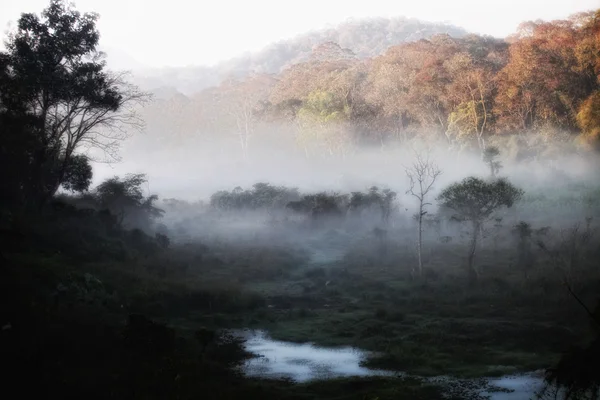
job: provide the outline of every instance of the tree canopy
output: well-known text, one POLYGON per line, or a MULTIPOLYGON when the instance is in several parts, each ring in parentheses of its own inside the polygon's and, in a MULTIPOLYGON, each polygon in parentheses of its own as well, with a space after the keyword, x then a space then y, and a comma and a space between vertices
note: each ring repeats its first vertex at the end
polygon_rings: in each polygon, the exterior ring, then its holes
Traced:
POLYGON ((144 196, 142 185, 147 182, 145 174, 129 174, 125 178, 113 177, 103 182, 96 188, 92 194, 98 208, 109 210, 113 215, 117 216, 119 224, 128 227, 138 227, 142 229, 148 228, 155 219, 161 217, 165 211, 158 208, 153 204, 159 199, 156 195, 144 196))
POLYGON ((474 257, 482 226, 496 211, 503 207, 510 207, 523 196, 524 192, 503 178, 489 181, 474 177, 468 177, 445 188, 440 194, 437 199, 442 206, 455 212, 455 218, 465 221, 469 221, 472 225, 472 237, 467 260, 467 266, 470 282, 475 283, 478 278, 478 271, 474 264, 474 257))
POLYGON ((93 13, 80 13, 64 0, 52 0, 40 16, 27 13, 21 16, 16 30, 9 35, 5 52, 0 52, 0 119, 3 123, 2 151, 7 157, 2 160, 2 170, 11 170, 13 176, 2 179, 14 202, 42 203, 52 196, 63 183, 70 190, 85 190, 89 185, 90 169, 82 153, 95 147, 111 158, 119 157, 116 150, 120 140, 126 137, 124 126, 141 126, 141 121, 131 107, 147 97, 136 88, 127 84, 123 75, 108 71, 97 47, 100 35, 96 27, 98 15, 93 13), (14 171, 15 160, 20 168, 14 171))
MULTIPOLYGON (((341 40, 328 39, 314 45, 308 55, 300 57, 281 70, 262 70, 247 78, 238 77, 238 90, 232 93, 230 83, 225 82, 181 101, 179 94, 148 109, 148 118, 160 114, 170 121, 161 123, 172 127, 168 136, 163 128, 155 133, 166 141, 194 137, 198 130, 214 137, 230 134, 230 128, 220 129, 214 122, 214 98, 225 95, 252 112, 250 120, 257 126, 257 121, 292 123, 297 149, 310 157, 330 157, 351 153, 353 148, 366 144, 384 147, 396 143, 406 144, 416 139, 441 141, 454 150, 472 148, 480 152, 514 135, 527 142, 532 157, 548 148, 547 136, 560 137, 561 142, 574 142, 576 138, 593 143, 598 138, 597 125, 600 61, 599 11, 578 14, 565 20, 523 23, 516 34, 505 40, 476 35, 448 35, 443 32, 403 43, 399 42, 379 53, 369 55, 341 40)), ((252 129, 253 136, 260 136, 261 129, 252 129)))
POLYGON ((455 211, 459 216, 466 220, 478 222, 482 222, 487 219, 497 210, 503 206, 510 207, 522 196, 523 192, 521 189, 517 188, 505 179, 500 179, 489 181, 474 177, 469 177, 459 182, 451 185, 444 189, 438 197, 438 200, 445 206, 455 211))

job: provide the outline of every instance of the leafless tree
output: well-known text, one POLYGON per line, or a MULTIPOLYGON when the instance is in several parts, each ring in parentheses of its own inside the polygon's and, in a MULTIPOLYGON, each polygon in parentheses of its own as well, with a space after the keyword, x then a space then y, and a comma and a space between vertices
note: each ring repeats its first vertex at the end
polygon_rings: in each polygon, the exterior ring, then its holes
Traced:
MULTIPOLYGON (((431 161, 429 151, 425 154, 415 151, 415 159, 412 166, 404 168, 406 172, 410 185, 406 193, 411 195, 417 199, 419 207, 415 217, 418 223, 418 239, 417 243, 418 261, 418 275, 421 276, 423 264, 422 259, 422 245, 423 223, 424 216, 427 214, 425 207, 432 204, 426 201, 427 196, 432 189, 435 182, 442 172, 435 162, 431 161)), ((414 278, 417 271, 413 268, 412 273, 414 278)))

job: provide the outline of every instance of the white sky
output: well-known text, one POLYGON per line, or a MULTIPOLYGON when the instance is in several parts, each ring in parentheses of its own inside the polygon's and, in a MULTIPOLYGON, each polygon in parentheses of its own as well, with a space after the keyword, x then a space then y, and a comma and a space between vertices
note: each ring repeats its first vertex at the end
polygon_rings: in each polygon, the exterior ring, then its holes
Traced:
MULTIPOLYGON (((209 64, 239 55, 247 51, 255 51, 272 42, 291 37, 309 30, 323 28, 343 21, 348 18, 408 16, 427 21, 445 21, 462 27, 472 32, 504 37, 513 32, 521 21, 540 19, 549 20, 562 18, 576 12, 600 8, 600 0, 304 0, 298 1, 268 0, 74 0, 79 11, 94 11, 100 14, 99 26, 102 46, 130 65, 133 61, 152 67, 209 64)), ((10 21, 16 22, 22 12, 39 12, 47 6, 48 0, 0 0, 0 30, 4 33, 10 21)))

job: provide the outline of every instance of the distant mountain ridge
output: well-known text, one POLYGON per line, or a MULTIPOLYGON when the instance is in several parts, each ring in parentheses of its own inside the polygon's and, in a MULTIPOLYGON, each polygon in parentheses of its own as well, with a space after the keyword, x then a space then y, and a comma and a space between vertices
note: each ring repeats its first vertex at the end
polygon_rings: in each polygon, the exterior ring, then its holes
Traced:
POLYGON ((106 61, 109 68, 115 70, 125 70, 138 71, 148 69, 148 66, 140 62, 130 55, 124 51, 117 48, 112 47, 100 46, 99 50, 104 53, 105 53, 106 57, 105 61, 106 61))
POLYGON ((242 78, 252 73, 278 73, 291 65, 311 60, 319 50, 319 46, 330 47, 336 44, 342 49, 340 56, 347 57, 367 58, 382 54, 390 47, 401 43, 425 39, 438 34, 446 34, 457 38, 466 36, 468 32, 462 28, 447 24, 426 22, 407 17, 384 18, 380 17, 347 21, 333 28, 312 31, 289 39, 276 42, 257 52, 248 54, 225 61, 213 67, 200 66, 194 67, 168 68, 136 72, 135 83, 148 90, 161 87, 159 96, 164 94, 166 87, 170 87, 182 93, 189 95, 208 87, 218 85, 224 78, 233 77, 242 78))

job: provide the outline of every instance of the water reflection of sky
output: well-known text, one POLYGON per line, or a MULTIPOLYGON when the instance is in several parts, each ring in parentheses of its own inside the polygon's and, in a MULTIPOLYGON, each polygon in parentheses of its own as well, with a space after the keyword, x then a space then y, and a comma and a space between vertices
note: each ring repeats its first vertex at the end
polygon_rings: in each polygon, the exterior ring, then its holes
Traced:
POLYGON ((366 353, 349 347, 334 349, 321 348, 308 344, 294 344, 286 342, 271 340, 263 332, 256 332, 256 334, 249 337, 246 343, 246 349, 260 357, 249 359, 244 366, 245 373, 249 376, 274 377, 285 377, 300 382, 311 380, 347 376, 369 376, 390 374, 383 371, 373 370, 360 366, 360 362, 366 357, 366 353))
MULTIPOLYGON (((401 373, 368 369, 359 365, 366 358, 367 352, 348 347, 342 348, 327 348, 317 347, 311 344, 295 344, 287 342, 272 340, 262 331, 247 331, 240 334, 246 338, 246 349, 258 356, 247 361, 243 368, 247 376, 271 378, 288 378, 298 382, 349 376, 402 375, 401 373)), ((495 390, 480 389, 479 394, 492 400, 523 400, 535 398, 534 393, 540 389, 543 384, 541 374, 524 374, 497 378, 491 378, 487 380, 488 388, 495 388, 495 390)), ((447 382, 453 379, 447 377, 442 380, 447 382)), ((432 378, 433 384, 436 379, 432 378)))
POLYGON ((483 395, 489 395, 491 400, 528 400, 534 398, 534 393, 538 392, 543 387, 543 380, 541 376, 533 374, 525 374, 527 375, 508 376, 489 380, 490 385, 504 389, 510 390, 510 392, 484 392, 483 395))

